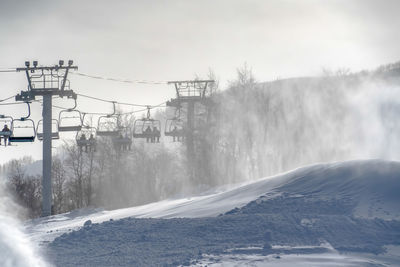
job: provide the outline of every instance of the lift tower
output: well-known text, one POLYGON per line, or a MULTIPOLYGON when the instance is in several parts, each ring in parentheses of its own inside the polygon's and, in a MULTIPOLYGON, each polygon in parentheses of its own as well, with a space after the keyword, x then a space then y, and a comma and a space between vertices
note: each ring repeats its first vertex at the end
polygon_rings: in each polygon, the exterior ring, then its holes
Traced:
POLYGON ((187 105, 187 123, 185 131, 185 140, 187 148, 188 171, 190 179, 193 181, 197 178, 195 171, 195 157, 194 136, 195 124, 194 126, 195 118, 195 106, 197 102, 205 106, 211 105, 211 90, 209 87, 210 84, 214 83, 214 80, 189 80, 185 81, 171 81, 167 83, 175 86, 176 93, 176 97, 167 102, 166 105, 179 109, 183 107, 182 103, 187 105))
POLYGON ((52 97, 57 96, 71 98, 76 100, 77 96, 70 88, 69 82, 67 78, 69 70, 77 70, 78 66, 73 66, 73 61, 69 60, 67 65, 64 65, 64 61, 60 60, 58 65, 52 66, 38 66, 38 61, 33 61, 31 66, 29 61, 25 61, 25 67, 15 69, 18 71, 25 71, 28 82, 28 91, 23 91, 15 97, 16 101, 20 101, 29 102, 35 99, 37 95, 43 97, 43 107, 42 111, 43 121, 43 157, 42 162, 43 166, 42 189, 42 217, 51 215, 52 205, 51 171, 52 167, 52 153, 51 149, 52 145, 52 97))

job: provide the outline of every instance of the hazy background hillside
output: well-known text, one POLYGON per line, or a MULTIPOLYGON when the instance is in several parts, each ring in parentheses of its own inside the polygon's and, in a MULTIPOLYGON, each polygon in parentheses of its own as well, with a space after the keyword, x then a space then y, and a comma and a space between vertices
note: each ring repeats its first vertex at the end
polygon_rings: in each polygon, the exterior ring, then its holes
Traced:
MULTIPOLYGON (((400 158, 400 141, 395 137, 400 135, 400 126, 397 120, 400 109, 400 78, 399 63, 380 66, 377 70, 352 73, 345 68, 333 72, 325 70, 320 76, 295 78, 259 83, 252 73, 251 68, 245 65, 237 70, 237 78, 226 88, 218 88, 218 82, 213 89, 215 93, 211 105, 197 108, 195 140, 196 159, 193 163, 196 175, 192 179, 188 178, 185 143, 172 142, 171 138, 163 136, 161 144, 148 144, 135 140, 132 151, 123 153, 114 150, 110 139, 100 139, 96 153, 81 153, 73 140, 65 142, 55 158, 53 165, 53 184, 54 212, 58 213, 88 206, 118 208, 143 204, 167 198, 202 192, 217 186, 252 180, 290 170, 302 166, 320 162, 329 162, 356 159, 376 158, 396 160, 400 158)), ((3 174, 8 177, 10 187, 21 204, 28 208, 30 218, 40 215, 40 163, 26 158, 19 160, 14 160, 3 166, 3 174)), ((163 122, 173 114, 173 110, 159 110, 153 115, 163 122)), ((127 116, 123 120, 131 126, 135 118, 127 116)), ((209 78, 216 78, 215 74, 210 72, 209 78)), ((181 115, 185 121, 185 106, 181 115)))

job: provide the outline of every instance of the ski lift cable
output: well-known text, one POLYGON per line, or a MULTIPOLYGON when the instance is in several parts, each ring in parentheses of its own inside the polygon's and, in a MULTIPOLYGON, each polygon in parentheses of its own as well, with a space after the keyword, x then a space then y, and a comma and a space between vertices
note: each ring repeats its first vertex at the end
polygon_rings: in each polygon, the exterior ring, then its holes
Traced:
MULTIPOLYGON (((145 111, 149 108, 151 109, 161 107, 167 107, 164 105, 166 101, 156 105, 143 105, 113 101, 99 98, 90 96, 88 95, 80 94, 76 94, 83 97, 86 97, 92 99, 109 103, 113 103, 123 105, 127 105, 140 107, 144 107, 146 108, 134 111, 121 113, 121 115, 125 115, 137 113, 145 111)), ((92 115, 106 115, 109 113, 88 112, 81 112, 92 115)), ((24 102, 18 102, 14 103, 0 103, 0 105, 11 105, 24 104, 24 102)), ((7 98, 0 100, 0 102, 6 101, 15 97, 15 95, 14 95, 7 98)), ((53 104, 52 107, 59 109, 65 109, 67 108, 59 106, 53 104)), ((41 103, 42 105, 42 100, 34 100, 31 102, 41 103)), ((60 97, 56 97, 54 98, 58 98, 60 97)))
MULTIPOLYGON (((90 112, 81 111, 80 109, 81 113, 89 115, 108 115, 109 113, 90 112)), ((142 110, 130 111, 132 112, 119 113, 119 115, 125 115, 132 114, 144 111, 148 109, 140 109, 142 110)), ((59 109, 64 110, 67 108, 55 105, 52 105, 52 107, 59 109)), ((32 102, 42 103, 42 101, 40 100, 35 100, 32 102)), ((23 104, 22 102, 21 104, 23 104)))
POLYGON ((137 113, 147 111, 147 110, 156 108, 161 107, 167 107, 164 104, 167 102, 163 102, 157 105, 151 106, 147 105, 146 108, 142 109, 129 112, 121 113, 119 114, 121 115, 125 115, 137 113))
POLYGON ((129 103, 125 103, 114 101, 109 100, 100 98, 87 95, 77 93, 79 94, 76 95, 80 96, 96 100, 110 103, 114 103, 124 105, 136 106, 141 107, 146 107, 146 105, 137 104, 129 103))
POLYGON ((147 105, 134 104, 121 102, 116 102, 117 104, 122 105, 134 106, 141 107, 146 107, 147 105))
MULTIPOLYGON (((147 105, 146 108, 129 112, 120 113, 118 114, 124 115, 136 113, 146 111, 147 109, 147 105)), ((107 115, 110 113, 105 113, 91 112, 87 112, 81 111, 82 113, 94 115, 107 115)), ((154 106, 149 106, 151 110, 152 109, 159 107, 167 107, 162 104, 164 104, 167 102, 164 102, 154 106)), ((55 105, 52 105, 52 107, 60 109, 65 109, 67 108, 55 105)), ((34 101, 36 102, 43 103, 39 100, 34 101)))
POLYGON ((25 102, 14 102, 10 103, 0 103, 0 105, 14 105, 25 104, 25 102))
POLYGON ((3 102, 13 98, 15 98, 16 95, 14 95, 9 97, 8 97, 4 99, 1 99, 0 102, 3 102))
POLYGON ((140 107, 146 107, 150 106, 151 108, 158 107, 166 103, 167 102, 163 102, 157 105, 149 105, 138 104, 122 102, 114 101, 100 98, 91 96, 78 93, 77 95, 83 97, 89 98, 95 100, 109 103, 113 103, 121 105, 126 105, 140 107))
MULTIPOLYGON (((83 113, 93 115, 106 115, 109 113, 100 113, 90 112, 86 112, 80 111, 83 113)), ((62 107, 57 105, 52 104, 52 107, 55 108, 63 110, 67 109, 66 107, 62 107)), ((33 102, 41 103, 41 104, 43 103, 42 100, 33 100, 33 102)))
POLYGON ((149 106, 150 108, 151 109, 159 107, 166 107, 166 105, 163 105, 167 103, 166 101, 164 102, 163 102, 157 105, 151 106, 149 106))
POLYGON ((156 81, 146 80, 132 79, 134 80, 124 79, 110 78, 101 76, 91 75, 80 72, 73 72, 73 74, 85 77, 96 79, 106 80, 119 82, 126 83, 130 83, 149 84, 153 84, 151 85, 158 84, 166 84, 169 82, 165 81, 156 81))
POLYGON ((8 68, 10 69, 0 69, 0 73, 14 72, 18 72, 16 71, 18 70, 14 69, 8 68))
POLYGON ((128 115, 136 113, 142 112, 147 110, 147 108, 139 110, 129 112, 121 113, 121 115, 128 115))
MULTIPOLYGON (((124 83, 137 84, 146 84, 155 85, 160 84, 158 85, 164 84, 168 84, 168 81, 152 80, 131 79, 124 79, 112 78, 101 76, 93 75, 85 73, 79 72, 71 72, 71 74, 94 79, 106 80, 124 83)), ((17 68, 0 68, 0 73, 2 72, 6 73, 7 72, 17 72, 17 68)))
POLYGON ((146 108, 142 109, 129 112, 120 113, 120 115, 125 115, 137 113, 147 111, 148 109, 152 109, 160 107, 167 107, 164 104, 167 102, 162 102, 164 103, 161 103, 157 105, 151 106, 147 105, 146 108))
POLYGON ((108 100, 96 97, 91 96, 78 93, 76 94, 79 96, 89 98, 95 100, 104 102, 113 103, 113 101, 108 100))

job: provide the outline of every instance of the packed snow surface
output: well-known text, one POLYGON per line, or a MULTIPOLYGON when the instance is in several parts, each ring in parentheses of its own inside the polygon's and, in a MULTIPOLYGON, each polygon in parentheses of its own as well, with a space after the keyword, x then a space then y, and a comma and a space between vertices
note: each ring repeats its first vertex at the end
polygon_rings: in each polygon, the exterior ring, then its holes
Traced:
MULTIPOLYGON (((151 266, 189 264, 194 265, 207 262, 207 255, 215 255, 213 264, 235 261, 243 252, 243 248, 254 248, 246 251, 246 256, 237 261, 240 265, 255 255, 263 256, 265 260, 271 261, 271 255, 280 255, 283 260, 277 262, 289 264, 296 259, 295 254, 307 255, 298 260, 305 262, 325 258, 337 259, 336 263, 347 266, 386 266, 367 257, 352 257, 352 261, 338 253, 373 253, 383 255, 390 245, 400 245, 400 193, 400 163, 376 160, 337 163, 313 165, 280 175, 263 179, 223 192, 183 199, 167 200, 138 207, 110 211, 82 210, 32 221, 26 224, 27 231, 36 242, 49 242, 49 257, 60 266, 92 265, 103 266, 117 265, 122 266, 132 266, 147 265, 151 266), (301 245, 309 248, 285 249, 284 246, 295 247, 301 245), (321 246, 322 242, 330 244, 332 249, 321 246)), ((394 254, 392 261, 400 265, 398 254, 394 254)), ((273 258, 273 262, 280 258, 273 258)))

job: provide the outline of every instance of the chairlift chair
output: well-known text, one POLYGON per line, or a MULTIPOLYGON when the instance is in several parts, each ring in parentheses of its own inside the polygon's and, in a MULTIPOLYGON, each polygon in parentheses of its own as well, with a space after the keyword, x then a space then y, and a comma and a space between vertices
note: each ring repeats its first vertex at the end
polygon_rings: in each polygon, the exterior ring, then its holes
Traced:
POLYGON ((173 137, 173 141, 175 142, 176 138, 179 142, 184 136, 184 124, 182 120, 178 118, 173 118, 171 119, 167 119, 166 121, 164 133, 165 136, 169 136, 173 137))
POLYGON ((154 133, 149 133, 145 130, 149 128, 152 132, 155 127, 159 130, 161 128, 161 124, 159 120, 150 119, 144 118, 136 120, 135 121, 134 126, 133 137, 136 138, 145 138, 152 137, 154 133))
POLYGON ((113 113, 104 116, 100 116, 98 120, 97 129, 97 135, 100 136, 117 136, 120 134, 119 127, 119 117, 120 116, 116 115, 115 102, 113 102, 113 113))
POLYGON ((77 132, 76 136, 76 140, 77 144, 80 149, 85 148, 85 152, 87 152, 88 147, 91 151, 96 151, 96 137, 97 129, 94 127, 87 126, 83 126, 80 131, 77 132))
POLYGON ((11 126, 11 130, 12 134, 9 138, 9 142, 13 143, 14 142, 34 142, 36 134, 35 125, 35 124, 33 120, 28 118, 21 118, 19 119, 13 119, 11 126))
POLYGON ((114 147, 116 148, 116 150, 122 151, 126 151, 131 150, 131 147, 132 141, 130 137, 131 135, 131 129, 128 127, 120 127, 120 133, 118 137, 115 137, 112 139, 114 147))
POLYGON ((30 104, 29 102, 25 102, 28 106, 28 115, 19 119, 13 119, 11 125, 11 130, 12 134, 9 138, 9 142, 34 142, 36 134, 36 130, 34 121, 28 117, 30 117, 30 104))
POLYGON ((117 115, 105 115, 107 116, 103 116, 99 117, 98 121, 97 130, 97 135, 100 136, 118 136, 120 133, 119 126, 118 128, 118 123, 119 119, 117 115))
POLYGON ((73 131, 80 131, 82 127, 82 116, 80 111, 73 109, 66 109, 68 110, 64 110, 60 111, 59 116, 59 120, 58 131, 62 132, 73 131))
MULTIPOLYGON (((59 133, 59 123, 56 119, 52 119, 51 126, 51 138, 54 140, 56 140, 60 138, 59 133)), ((42 141, 44 137, 43 128, 43 120, 40 120, 37 125, 36 131, 36 135, 38 139, 38 140, 42 141)))
POLYGON ((59 114, 59 120, 58 131, 64 132, 69 131, 80 131, 82 127, 83 121, 82 115, 81 112, 75 109, 77 105, 76 96, 74 99, 74 107, 60 111, 59 114))
POLYGON ((153 143, 156 138, 159 141, 161 125, 161 121, 153 119, 150 116, 150 107, 148 107, 147 116, 146 118, 139 119, 135 120, 133 130, 133 137, 136 138, 146 138, 147 142, 151 139, 153 143), (157 128, 158 133, 154 132, 157 128))

